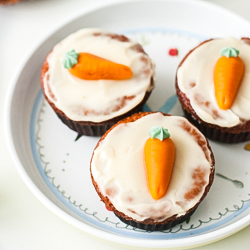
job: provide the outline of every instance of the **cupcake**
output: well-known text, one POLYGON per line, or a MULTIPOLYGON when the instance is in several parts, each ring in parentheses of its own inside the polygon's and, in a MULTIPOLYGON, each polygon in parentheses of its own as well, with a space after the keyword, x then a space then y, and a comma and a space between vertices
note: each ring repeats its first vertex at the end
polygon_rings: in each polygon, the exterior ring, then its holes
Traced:
POLYGON ((188 119, 207 137, 214 140, 229 143, 235 143, 250 140, 250 73, 250 39, 246 38, 238 39, 230 37, 226 38, 213 39, 205 41, 189 52, 179 65, 176 76, 176 92, 185 114, 188 119))
POLYGON ((214 176, 214 157, 210 147, 206 139, 198 129, 189 123, 187 119, 179 116, 172 116, 158 112, 142 112, 120 121, 102 136, 93 152, 90 167, 92 182, 96 191, 109 210, 113 211, 120 220, 134 227, 151 231, 156 231, 168 229, 186 220, 191 216, 207 194, 212 184, 214 176))
POLYGON ((140 45, 132 41, 125 36, 111 33, 97 29, 86 28, 78 31, 68 36, 54 47, 47 57, 43 65, 41 75, 41 85, 45 98, 61 120, 70 128, 75 131, 80 135, 84 135, 97 136, 102 135, 113 125, 121 119, 141 110, 148 98, 154 86, 154 66, 151 60, 140 45))

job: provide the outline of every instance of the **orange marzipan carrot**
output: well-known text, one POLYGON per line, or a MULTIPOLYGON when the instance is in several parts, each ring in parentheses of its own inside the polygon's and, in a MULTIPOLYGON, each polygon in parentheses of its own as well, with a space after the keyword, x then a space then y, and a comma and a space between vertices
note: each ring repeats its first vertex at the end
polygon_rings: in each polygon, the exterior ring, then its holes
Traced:
POLYGON ((146 142, 144 150, 145 156, 145 162, 147 174, 147 178, 150 192, 153 198, 157 200, 164 196, 166 192, 170 182, 174 164, 175 158, 175 146, 173 142, 170 138, 166 138, 162 140, 149 138, 146 142))
POLYGON ((240 57, 229 57, 223 56, 218 59, 218 60, 215 66, 214 76, 215 90, 215 95, 217 102, 218 106, 222 109, 225 110, 229 109, 232 105, 236 96, 241 82, 243 77, 244 71, 244 64, 240 57))
POLYGON ((79 53, 78 62, 70 69, 69 70, 72 74, 82 79, 89 80, 98 80, 102 79, 107 80, 123 80, 131 78, 133 76, 133 72, 131 70, 128 66, 116 63, 105 59, 94 55, 89 53, 79 53))

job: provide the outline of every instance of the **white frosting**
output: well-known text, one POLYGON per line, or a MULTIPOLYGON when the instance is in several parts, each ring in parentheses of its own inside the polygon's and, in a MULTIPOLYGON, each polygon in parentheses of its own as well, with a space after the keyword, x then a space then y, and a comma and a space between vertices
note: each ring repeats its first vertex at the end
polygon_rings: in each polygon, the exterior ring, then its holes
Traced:
POLYGON ((58 109, 62 110, 70 119, 77 121, 84 121, 101 122, 123 114, 127 112, 140 103, 144 97, 146 92, 153 88, 149 81, 154 74, 152 63, 148 56, 143 53, 136 51, 133 47, 137 44, 132 42, 122 42, 111 38, 108 33, 98 29, 82 29, 70 35, 54 47, 52 52, 47 59, 49 65, 49 69, 44 77, 45 92, 50 101, 54 103, 58 109), (62 61, 66 52, 74 49, 78 52, 87 52, 114 62, 130 67, 133 73, 133 78, 126 80, 83 80, 72 75, 68 70, 63 67, 62 61), (126 100, 124 106, 123 99, 125 97, 135 96, 133 99, 126 100), (101 33, 96 37, 94 33, 101 33))
POLYGON ((138 221, 142 221, 146 219, 151 218, 157 221, 162 221, 176 214, 180 216, 184 214, 198 202, 202 196, 205 188, 208 184, 211 167, 210 151, 205 142, 205 147, 204 151, 197 143, 194 137, 180 126, 187 124, 205 140, 204 136, 184 118, 175 116, 164 116, 160 113, 155 113, 143 117, 131 123, 124 123, 111 130, 105 138, 94 151, 91 166, 92 175, 98 186, 100 191, 103 195, 108 197, 116 209, 125 214, 138 221), (151 195, 147 185, 146 173, 144 161, 144 146, 146 141, 149 137, 148 132, 151 126, 157 125, 162 126, 168 129, 176 148, 176 157, 172 177, 166 194, 160 200, 154 200, 151 195), (185 196, 189 191, 198 185, 201 191, 195 196, 188 200, 185 196), (194 177, 195 170, 203 175, 202 179, 198 179, 194 177))
POLYGON ((244 120, 250 120, 250 50, 250 46, 243 41, 238 39, 229 37, 230 38, 216 39, 212 40, 203 44, 194 50, 186 59, 177 72, 178 84, 181 91, 186 94, 187 97, 190 101, 191 105, 199 117, 206 122, 224 127, 232 127, 239 124, 244 120), (222 48, 229 46, 234 47, 240 51, 239 57, 243 60, 245 67, 244 75, 239 89, 237 95, 231 108, 227 110, 223 110, 218 107, 215 96, 214 81, 214 71, 215 65, 220 56, 220 51, 222 48), (191 87, 194 82, 195 86, 191 87))

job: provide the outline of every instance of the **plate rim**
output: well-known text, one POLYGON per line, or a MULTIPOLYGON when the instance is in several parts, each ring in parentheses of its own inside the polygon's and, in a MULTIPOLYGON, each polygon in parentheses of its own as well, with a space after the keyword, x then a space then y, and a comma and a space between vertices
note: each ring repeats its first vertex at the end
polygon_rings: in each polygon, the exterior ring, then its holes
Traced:
MULTIPOLYGON (((250 214, 229 225, 204 234, 185 238, 177 239, 158 240, 152 239, 144 239, 132 238, 125 236, 115 235, 92 226, 80 221, 61 209, 44 194, 31 179, 26 171, 23 167, 16 150, 12 135, 11 126, 11 108, 16 84, 22 72, 24 67, 33 54, 42 44, 44 42, 57 31, 66 25, 80 17, 102 9, 111 7, 112 6, 119 6, 130 3, 142 2, 155 3, 155 0, 122 0, 118 2, 114 0, 100 4, 96 4, 89 6, 83 10, 78 11, 62 21, 51 29, 35 44, 21 61, 18 66, 10 82, 10 85, 7 91, 6 99, 4 104, 5 108, 4 113, 4 124, 5 138, 11 157, 18 172, 25 183, 38 200, 56 215, 65 221, 79 229, 87 233, 106 240, 126 245, 150 248, 159 247, 157 248, 190 247, 194 247, 210 243, 229 236, 241 230, 250 224, 250 214), (127 241, 128 237, 131 241, 127 241)), ((205 7, 213 8, 239 20, 239 22, 250 25, 248 21, 231 11, 212 3, 196 0, 189 0, 188 4, 193 5, 193 4, 205 7)), ((184 0, 157 0, 157 2, 175 2, 175 4, 188 3, 184 0)))

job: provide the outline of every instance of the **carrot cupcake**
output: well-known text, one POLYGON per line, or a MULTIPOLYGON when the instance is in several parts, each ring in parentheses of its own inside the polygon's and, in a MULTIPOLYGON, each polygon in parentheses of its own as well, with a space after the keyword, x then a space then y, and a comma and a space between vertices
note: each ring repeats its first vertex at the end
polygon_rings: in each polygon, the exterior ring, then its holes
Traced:
POLYGON ((119 122, 103 135, 93 152, 90 169, 93 184, 99 196, 109 209, 113 211, 120 220, 132 226, 147 230, 154 231, 168 229, 184 221, 190 217, 207 194, 213 181, 214 175, 214 157, 210 147, 205 137, 192 125, 184 117, 172 116, 158 112, 142 112, 131 116, 119 122))
POLYGON ((225 38, 213 39, 205 41, 189 52, 179 65, 176 76, 176 91, 180 102, 184 110, 185 116, 205 134, 208 138, 222 142, 233 143, 250 140, 250 73, 250 39, 246 38, 238 39, 230 37, 225 38))
POLYGON ((42 68, 41 79, 41 84, 44 95, 46 99, 61 120, 69 127, 74 130, 80 135, 101 135, 114 124, 122 118, 126 117, 140 110, 148 98, 154 86, 154 66, 151 60, 138 43, 133 42, 125 36, 111 33, 98 29, 82 29, 68 36, 54 47, 52 51, 47 57, 42 68))

